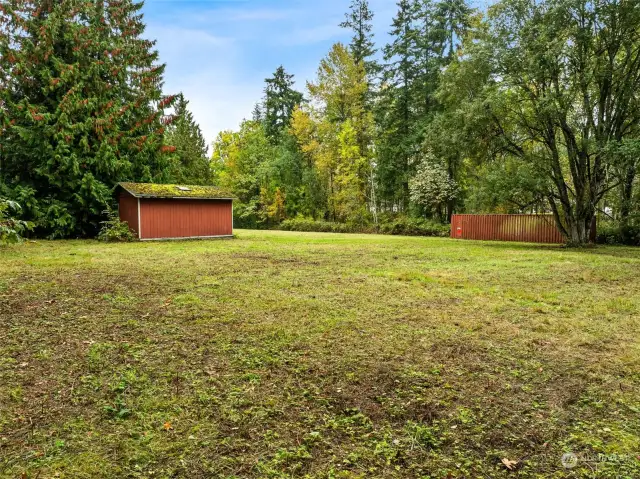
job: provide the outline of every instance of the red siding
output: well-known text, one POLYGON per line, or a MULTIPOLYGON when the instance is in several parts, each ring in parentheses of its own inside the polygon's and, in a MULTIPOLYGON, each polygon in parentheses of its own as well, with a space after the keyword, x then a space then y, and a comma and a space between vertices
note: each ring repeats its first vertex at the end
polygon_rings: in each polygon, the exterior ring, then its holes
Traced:
POLYGON ((120 193, 119 200, 119 216, 121 221, 127 222, 130 228, 138 235, 138 199, 124 191, 120 193))
POLYGON ((173 199, 172 199, 140 199, 141 239, 181 238, 196 237, 228 236, 233 234, 232 201, 228 200, 173 199))
POLYGON ((451 223, 451 237, 465 239, 513 241, 544 243, 564 243, 564 238, 556 226, 552 215, 477 215, 464 214, 460 215, 453 215, 451 223))

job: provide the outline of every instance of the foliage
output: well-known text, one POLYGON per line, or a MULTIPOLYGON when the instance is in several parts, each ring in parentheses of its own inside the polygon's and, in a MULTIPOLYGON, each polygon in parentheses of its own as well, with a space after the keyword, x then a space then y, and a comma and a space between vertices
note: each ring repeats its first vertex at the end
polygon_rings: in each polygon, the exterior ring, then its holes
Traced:
POLYGON ((231 192, 215 186, 191 185, 158 184, 123 182, 119 185, 135 196, 146 196, 164 198, 198 198, 225 199, 234 198, 231 192))
POLYGON ((353 33, 352 39, 349 48, 356 64, 362 64, 370 80, 374 76, 379 72, 380 67, 375 59, 373 58, 377 51, 373 38, 373 27, 372 22, 374 18, 374 14, 370 8, 368 0, 352 0, 349 8, 349 12, 345 14, 345 19, 339 26, 343 28, 350 29, 353 33))
POLYGON ((22 209, 20 205, 13 201, 0 197, 0 245, 10 243, 16 243, 22 241, 22 235, 27 231, 33 229, 32 223, 22 220, 16 218, 16 215, 19 215, 22 209))
POLYGON ((294 75, 287 73, 282 65, 276 71, 272 77, 265 80, 266 85, 264 92, 265 94, 262 107, 265 133, 272 143, 276 144, 280 142, 281 138, 289 124, 293 110, 303 102, 303 95, 294 89, 294 75))
POLYGON ((106 242, 126 242, 135 240, 135 236, 128 223, 121 221, 119 215, 116 211, 107 210, 103 213, 107 216, 107 220, 101 222, 101 228, 97 236, 98 240, 106 242))
POLYGON ((167 175, 169 161, 163 139, 165 123, 164 109, 171 106, 174 98, 162 96, 162 79, 164 65, 159 64, 153 41, 146 39, 140 10, 143 4, 132 0, 106 0, 97 2, 10 0, 0 5, 0 182, 6 184, 9 196, 23 205, 25 218, 34 221, 37 234, 53 237, 95 234, 104 207, 112 202, 112 189, 117 182, 127 179, 139 181, 162 181, 167 175))
POLYGON ((195 121, 191 112, 188 108, 188 103, 183 94, 179 94, 176 98, 174 115, 172 123, 166 127, 164 142, 166 146, 173 151, 170 155, 169 175, 172 182, 189 185, 204 185, 211 184, 211 170, 209 162, 208 148, 199 126, 195 121))
POLYGON ((446 168, 435 160, 432 155, 428 155, 423 158, 418 167, 416 174, 411 180, 409 184, 411 199, 413 203, 420 206, 430 216, 435 216, 446 219, 446 206, 453 201, 454 201, 457 195, 457 185, 450 177, 446 168))
POLYGON ((465 205, 466 211, 473 213, 491 213, 518 214, 543 212, 547 209, 544 195, 547 185, 546 180, 538 175, 532 165, 520 162, 508 156, 496 158, 492 161, 487 161, 477 167, 475 177, 468 178, 465 205))
MULTIPOLYGON (((417 164, 413 159, 420 155, 427 133, 434 118, 441 108, 436 92, 440 82, 441 72, 457 61, 456 54, 469 28, 473 11, 464 0, 421 1, 399 0, 398 11, 392 23, 392 41, 384 49, 385 66, 380 97, 376 111, 376 118, 379 129, 377 141, 379 190, 382 204, 408 211, 410 204, 409 180, 415 175, 417 164)), ((450 162, 456 159, 455 149, 449 149, 447 155, 437 154, 450 162)), ((451 179, 456 180, 454 164, 447 164, 447 170, 451 179)))
POLYGON ((383 218, 378 225, 372 224, 365 225, 361 224, 320 221, 304 218, 298 218, 288 219, 282 222, 278 228, 287 231, 314 232, 384 234, 393 235, 416 236, 438 236, 443 237, 449 235, 450 227, 447 225, 427 220, 407 217, 395 217, 383 218))
POLYGON ((569 0, 502 0, 490 9, 484 34, 468 44, 459 72, 461 80, 467 78, 465 70, 476 71, 478 61, 489 65, 490 72, 481 90, 477 91, 473 99, 484 111, 488 127, 477 131, 477 135, 492 139, 494 150, 531 166, 536 175, 547 178, 546 200, 554 215, 558 226, 570 243, 581 244, 587 242, 591 221, 611 184, 609 172, 615 164, 606 147, 611 143, 636 137, 640 110, 633 83, 640 80, 640 11, 633 2, 569 0), (620 109, 613 105, 626 105, 620 109))
POLYGON ((349 222, 366 220, 368 207, 374 204, 372 152, 370 138, 373 132, 373 116, 366 111, 366 94, 368 87, 364 65, 355 63, 353 56, 342 44, 335 44, 326 58, 321 61, 316 81, 308 84, 309 96, 314 101, 313 105, 294 114, 291 129, 301 151, 317 171, 318 178, 322 181, 327 200, 325 217, 334 220, 349 222))
POLYGON ((598 225, 597 234, 597 243, 604 244, 617 245, 640 246, 640 226, 627 224, 623 225, 609 221, 598 225))
POLYGON ((279 225, 278 229, 288 231, 311 232, 342 233, 376 233, 375 227, 371 226, 366 226, 335 222, 314 220, 305 218, 292 218, 284 221, 279 225))
POLYGON ((385 234, 411 236, 426 236, 447 237, 450 233, 450 226, 436 221, 420 218, 416 218, 405 216, 393 217, 383 218, 380 223, 379 232, 385 234))

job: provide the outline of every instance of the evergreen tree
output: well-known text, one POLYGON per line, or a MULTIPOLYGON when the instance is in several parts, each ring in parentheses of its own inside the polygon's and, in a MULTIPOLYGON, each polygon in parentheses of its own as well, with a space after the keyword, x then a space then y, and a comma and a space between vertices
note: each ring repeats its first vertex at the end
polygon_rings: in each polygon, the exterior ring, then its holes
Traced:
POLYGON ((414 25, 416 6, 411 0, 399 0, 398 5, 398 12, 392 23, 392 32, 393 42, 384 48, 384 57, 386 62, 381 89, 381 96, 377 112, 380 134, 378 138, 378 175, 381 197, 388 206, 392 205, 407 209, 409 201, 409 179, 411 175, 411 158, 416 152, 415 127, 414 83, 416 76, 415 39, 417 35, 414 25))
POLYGON ((211 180, 211 173, 206 142, 199 127, 188 108, 188 103, 183 94, 178 94, 175 106, 174 122, 167 128, 165 136, 165 143, 176 148, 172 157, 171 180, 177 183, 188 184, 209 184, 211 180))
POLYGON ((436 7, 431 0, 414 0, 414 14, 413 18, 415 33, 411 47, 414 51, 414 61, 415 75, 412 91, 415 99, 416 113, 420 123, 424 125, 428 122, 433 113, 434 107, 433 95, 436 89, 441 66, 441 46, 442 42, 439 27, 435 21, 435 11, 436 7))
POLYGON ((440 46, 441 57, 446 58, 448 62, 452 61, 461 44, 462 40, 471 26, 471 18, 474 11, 469 5, 467 0, 440 0, 435 7, 434 16, 434 21, 438 29, 440 46))
POLYGON ((159 64, 153 42, 143 38, 145 26, 140 11, 142 4, 131 0, 104 0, 89 2, 70 0, 6 0, 0 6, 0 114, 1 182, 6 193, 24 206, 25 218, 35 220, 38 233, 57 237, 95 233, 102 212, 112 201, 112 188, 121 180, 154 181, 165 179, 168 147, 163 146, 164 127, 168 121, 162 111, 172 105, 173 97, 162 97, 161 88, 164 65, 159 64))
POLYGON ((372 23, 374 15, 369 6, 368 0, 352 0, 349 12, 345 14, 345 21, 341 22, 339 27, 351 29, 353 33, 350 50, 356 63, 363 63, 367 74, 370 79, 378 73, 380 68, 376 60, 372 58, 376 52, 372 31, 373 27, 372 23))
POLYGON ((303 100, 303 95, 299 92, 293 89, 294 81, 293 79, 294 75, 287 73, 283 66, 279 66, 271 78, 266 79, 265 95, 263 109, 266 135, 276 145, 280 140, 281 135, 289 125, 291 116, 296 106, 300 105, 303 100))
MULTIPOLYGON (((377 117, 380 133, 378 138, 379 164, 378 177, 383 198, 406 211, 410 204, 409 183, 416 171, 417 160, 422 154, 424 141, 434 117, 441 109, 436 95, 442 72, 455 58, 454 53, 469 26, 472 12, 464 0, 399 0, 397 15, 394 19, 391 34, 394 40, 384 50, 386 63, 380 101, 378 106, 377 117)), ((451 181, 455 179, 453 168, 449 168, 451 181)), ((449 214, 453 205, 449 204, 449 214)))

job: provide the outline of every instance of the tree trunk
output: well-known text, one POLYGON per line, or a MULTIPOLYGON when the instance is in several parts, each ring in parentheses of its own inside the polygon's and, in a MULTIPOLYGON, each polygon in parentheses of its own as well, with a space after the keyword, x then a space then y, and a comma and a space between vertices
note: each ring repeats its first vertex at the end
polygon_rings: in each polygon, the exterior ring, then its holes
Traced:
POLYGON ((583 246, 589 243, 593 243, 595 239, 592 233, 595 219, 595 211, 591 208, 585 208, 577 207, 567 214, 563 207, 563 215, 554 215, 558 227, 565 237, 568 246, 583 246))

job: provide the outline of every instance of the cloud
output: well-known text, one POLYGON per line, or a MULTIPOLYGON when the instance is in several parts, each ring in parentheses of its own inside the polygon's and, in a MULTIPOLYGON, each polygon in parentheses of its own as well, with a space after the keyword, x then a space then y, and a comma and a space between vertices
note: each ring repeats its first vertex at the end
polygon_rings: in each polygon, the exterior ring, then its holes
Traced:
POLYGON ((189 107, 200 126, 208 143, 212 142, 220 131, 236 128, 244 118, 250 117, 254 104, 262 96, 262 80, 256 79, 239 80, 235 75, 229 75, 224 66, 220 68, 211 68, 190 77, 179 77, 166 83, 166 91, 182 91, 189 103, 189 107))
POLYGON ((275 38, 275 43, 279 45, 303 45, 324 42, 344 36, 345 30, 338 26, 338 22, 317 25, 306 28, 296 28, 290 31, 282 33, 275 38))
POLYGON ((157 45, 160 55, 161 61, 166 63, 164 92, 173 94, 181 91, 189 102, 189 107, 200 126, 208 143, 212 142, 221 130, 235 128, 245 116, 250 115, 254 104, 261 96, 262 81, 266 75, 261 77, 247 69, 244 64, 243 48, 232 40, 215 37, 199 30, 175 29, 171 35, 159 37, 157 45))
MULTIPOLYGON (((212 142, 221 130, 238 128, 241 119, 250 117, 255 103, 262 98, 265 79, 281 64, 295 76, 297 89, 304 90, 306 81, 314 78, 320 59, 327 54, 332 44, 337 41, 348 42, 351 34, 338 26, 349 4, 349 0, 326 0, 319 2, 304 0, 246 0, 234 2, 202 1, 198 2, 148 0, 144 8, 145 19, 148 25, 146 37, 156 39, 161 61, 167 64, 164 89, 166 93, 182 92, 190 102, 190 107, 208 142, 212 142)), ((388 0, 372 0, 372 6, 376 14, 375 24, 376 40, 382 44, 396 6, 388 0)))

